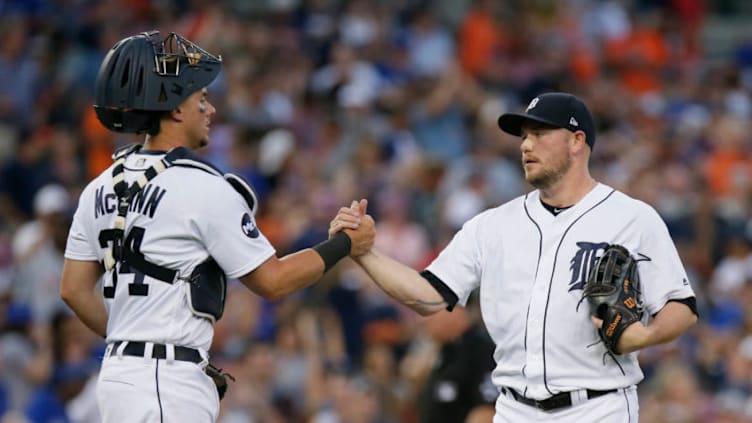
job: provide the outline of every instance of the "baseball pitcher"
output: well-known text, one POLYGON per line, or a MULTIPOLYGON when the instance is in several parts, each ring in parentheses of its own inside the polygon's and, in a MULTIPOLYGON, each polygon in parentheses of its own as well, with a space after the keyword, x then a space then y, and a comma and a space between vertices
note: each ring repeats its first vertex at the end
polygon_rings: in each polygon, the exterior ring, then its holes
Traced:
MULTIPOLYGON (((494 423, 545 422, 638 422, 637 384, 644 377, 636 359, 638 349, 674 340, 697 320, 696 300, 686 273, 663 221, 652 207, 591 178, 587 165, 595 140, 595 127, 589 110, 579 98, 565 93, 547 93, 533 99, 524 113, 503 114, 498 121, 501 130, 521 137, 521 161, 526 179, 536 190, 498 207, 483 212, 468 221, 435 260, 421 274, 374 250, 355 259, 385 292, 424 315, 465 303, 471 291, 479 287, 483 320, 496 345, 494 356, 497 365, 491 377, 499 392, 494 423)), ((334 220, 332 230, 362 218, 365 210, 343 208, 334 220)))

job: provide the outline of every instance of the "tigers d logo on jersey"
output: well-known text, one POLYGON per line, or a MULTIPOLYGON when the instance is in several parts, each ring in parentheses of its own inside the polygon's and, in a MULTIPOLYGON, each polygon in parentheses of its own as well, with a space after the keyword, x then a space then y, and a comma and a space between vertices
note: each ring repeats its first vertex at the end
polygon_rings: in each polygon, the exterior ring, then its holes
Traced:
POLYGON ((249 213, 244 213, 241 222, 241 228, 243 232, 247 237, 252 238, 256 238, 259 236, 259 232, 253 221, 249 213))
POLYGON ((597 243, 587 242, 576 242, 578 249, 574 256, 570 261, 571 279, 569 283, 569 292, 576 290, 580 290, 584 289, 590 270, 598 258, 596 254, 598 250, 603 250, 610 245, 604 242, 597 243))

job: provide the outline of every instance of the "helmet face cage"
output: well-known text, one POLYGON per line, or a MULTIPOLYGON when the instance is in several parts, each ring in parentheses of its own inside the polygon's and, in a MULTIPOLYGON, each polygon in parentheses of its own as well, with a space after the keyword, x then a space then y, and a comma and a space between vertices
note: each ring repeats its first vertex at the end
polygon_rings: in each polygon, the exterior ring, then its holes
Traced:
MULTIPOLYGON (((206 61, 219 63, 223 62, 221 56, 215 56, 209 53, 194 43, 176 33, 172 32, 163 41, 155 43, 155 71, 158 75, 165 76, 179 76, 182 66, 189 65, 196 65, 202 61, 206 61)), ((150 36, 154 33, 149 33, 150 36)))

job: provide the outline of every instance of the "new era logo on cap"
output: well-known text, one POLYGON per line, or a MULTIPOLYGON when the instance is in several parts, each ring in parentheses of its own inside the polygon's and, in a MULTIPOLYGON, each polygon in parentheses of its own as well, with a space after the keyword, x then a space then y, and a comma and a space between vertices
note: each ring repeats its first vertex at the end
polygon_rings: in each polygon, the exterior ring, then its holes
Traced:
POLYGON ((573 132, 580 131, 584 132, 587 144, 592 148, 595 141, 595 127, 591 113, 582 100, 572 94, 564 93, 544 93, 533 99, 529 104, 524 113, 505 113, 498 118, 498 125, 502 130, 513 135, 521 136, 522 125, 526 122, 533 121, 559 128, 567 129, 573 132))
POLYGON ((532 109, 538 104, 539 98, 537 97, 531 101, 526 109, 526 112, 530 111, 532 109))

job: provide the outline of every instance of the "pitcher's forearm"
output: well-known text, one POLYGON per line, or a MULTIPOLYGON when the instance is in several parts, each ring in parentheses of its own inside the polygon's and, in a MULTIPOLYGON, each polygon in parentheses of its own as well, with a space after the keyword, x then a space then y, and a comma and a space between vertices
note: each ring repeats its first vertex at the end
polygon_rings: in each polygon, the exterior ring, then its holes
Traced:
POLYGON ((668 302, 664 307, 647 326, 648 335, 639 348, 643 348, 672 341, 676 339, 696 323, 697 317, 688 306, 679 302, 668 302))
POLYGON ((697 317, 689 307, 679 302, 669 302, 664 307, 648 325, 644 326, 639 322, 634 324, 627 328, 619 341, 619 351, 625 353, 637 351, 647 347, 672 341, 688 330, 697 321, 697 317))
POLYGON ((401 303, 411 308, 422 315, 429 315, 445 309, 447 304, 443 297, 415 270, 375 250, 372 250, 366 254, 353 258, 366 272, 384 292, 401 303))

